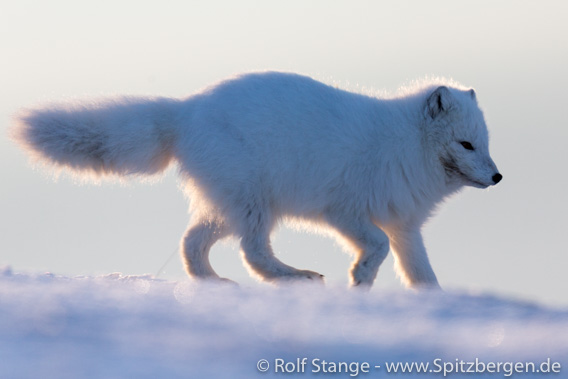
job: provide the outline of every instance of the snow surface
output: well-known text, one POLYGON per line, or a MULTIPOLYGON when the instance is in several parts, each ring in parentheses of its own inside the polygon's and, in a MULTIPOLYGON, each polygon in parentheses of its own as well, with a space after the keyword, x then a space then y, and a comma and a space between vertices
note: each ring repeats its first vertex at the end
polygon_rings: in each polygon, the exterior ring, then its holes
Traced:
MULTIPOLYGON (((449 363, 479 359, 484 362, 541 362, 550 359, 563 365, 561 374, 512 374, 521 378, 568 377, 568 310, 549 309, 538 305, 484 295, 430 291, 364 292, 329 286, 299 284, 276 287, 264 284, 248 287, 187 281, 175 282, 156 279, 150 276, 125 276, 114 274, 101 277, 62 277, 49 274, 20 274, 6 268, 0 271, 0 378, 248 378, 274 376, 287 377, 295 374, 274 373, 275 358, 296 363, 298 358, 319 359, 329 362, 368 362, 372 366, 369 373, 359 372, 359 377, 400 377, 386 372, 384 362, 431 362, 438 357, 449 363), (257 370, 257 361, 265 358, 271 366, 264 374, 257 370)), ((443 377, 442 373, 403 375, 403 377, 443 377)), ((300 377, 315 376, 309 363, 300 377)), ((477 375, 473 377, 508 377, 501 373, 477 375)), ((331 377, 354 377, 353 372, 344 372, 331 377)), ((471 378, 472 373, 449 376, 471 378)))

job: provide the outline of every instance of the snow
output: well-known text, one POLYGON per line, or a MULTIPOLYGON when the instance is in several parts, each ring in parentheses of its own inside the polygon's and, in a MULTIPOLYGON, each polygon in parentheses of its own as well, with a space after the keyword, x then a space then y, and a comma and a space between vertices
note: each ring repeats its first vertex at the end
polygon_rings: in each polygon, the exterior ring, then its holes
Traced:
MULTIPOLYGON (((312 370, 343 370, 335 377, 397 377, 386 372, 385 362, 448 362, 448 367, 457 361, 506 362, 557 362, 563 366, 568 365, 568 309, 553 309, 530 303, 488 295, 434 291, 358 291, 331 286, 299 284, 276 287, 264 284, 242 287, 236 285, 159 280, 149 276, 126 276, 115 274, 99 277, 65 277, 48 274, 15 273, 9 268, 0 269, 0 378, 246 378, 276 376, 313 376, 312 370), (259 372, 256 363, 265 358, 270 366, 267 372, 259 372), (288 369, 295 373, 274 373, 278 363, 288 369), (361 372, 364 362, 370 365, 369 373, 361 372)), ((513 374, 523 378, 560 377, 553 374, 513 374)), ((443 373, 421 373, 403 377, 443 377, 443 373)), ((498 374, 480 374, 473 377, 509 377, 502 372, 498 374)), ((472 377, 472 374, 455 374, 450 377, 472 377)))

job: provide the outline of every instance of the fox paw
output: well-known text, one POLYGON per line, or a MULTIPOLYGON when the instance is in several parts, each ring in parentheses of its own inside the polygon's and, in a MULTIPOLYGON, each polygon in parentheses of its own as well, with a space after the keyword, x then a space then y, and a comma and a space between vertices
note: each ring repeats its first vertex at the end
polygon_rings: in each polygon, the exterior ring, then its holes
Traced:
POLYGON ((284 275, 273 278, 269 281, 276 283, 289 282, 303 282, 324 283, 324 275, 318 273, 313 271, 305 270, 297 270, 297 271, 284 275))
POLYGON ((325 276, 316 272, 307 270, 301 270, 298 276, 299 276, 300 279, 305 279, 314 281, 319 282, 324 282, 324 280, 325 276))

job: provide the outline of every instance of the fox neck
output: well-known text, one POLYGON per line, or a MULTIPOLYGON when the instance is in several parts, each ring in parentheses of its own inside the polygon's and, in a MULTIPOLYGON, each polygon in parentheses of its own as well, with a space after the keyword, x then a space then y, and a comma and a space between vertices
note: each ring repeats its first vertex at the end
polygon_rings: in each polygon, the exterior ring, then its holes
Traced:
POLYGON ((391 143, 397 146, 390 150, 388 158, 384 156, 377 159, 385 159, 389 162, 379 170, 377 179, 373 188, 372 200, 374 217, 377 223, 415 224, 419 226, 427 219, 443 199, 462 188, 462 184, 449 180, 439 159, 436 147, 424 132, 421 123, 416 121, 424 117, 417 111, 413 114, 406 108, 400 110, 398 120, 401 124, 394 129, 391 143), (393 185, 385 185, 388 181, 393 185), (389 177, 385 178, 385 171, 389 177))

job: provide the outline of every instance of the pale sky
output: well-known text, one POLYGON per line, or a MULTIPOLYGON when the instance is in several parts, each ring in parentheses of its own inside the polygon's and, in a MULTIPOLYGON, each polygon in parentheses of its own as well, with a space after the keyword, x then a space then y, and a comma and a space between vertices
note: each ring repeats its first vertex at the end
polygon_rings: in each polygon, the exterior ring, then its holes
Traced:
MULTIPOLYGON (((467 189, 445 202, 423 231, 431 262, 442 287, 451 290, 502 295, 553 305, 568 306, 568 252, 563 239, 568 226, 567 127, 566 109, 568 102, 568 5, 565 1, 390 2, 364 1, 106 1, 88 2, 51 0, 0 2, 0 172, 3 179, 0 188, 0 266, 11 266, 14 271, 43 272, 73 276, 121 272, 128 275, 156 274, 176 249, 189 219, 186 203, 173 169, 158 183, 79 185, 67 176, 55 181, 50 174, 31 166, 26 156, 6 137, 11 115, 19 109, 46 101, 118 95, 186 96, 214 82, 237 73, 266 69, 298 72, 354 90, 393 91, 412 80, 434 75, 448 77, 475 88, 490 130, 492 155, 505 180, 490 190, 467 189)), ((325 274, 329 285, 346 285, 351 258, 332 240, 282 228, 275 236, 274 247, 281 261, 325 274)), ((214 246, 211 262, 218 273, 246 285, 253 282, 241 264, 237 242, 214 246)), ((401 289, 389 258, 381 268, 373 291, 401 289)), ((177 280, 186 278, 177 253, 159 277, 177 280)))

